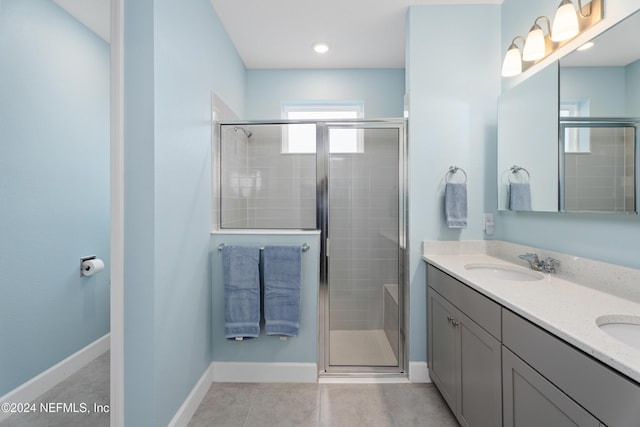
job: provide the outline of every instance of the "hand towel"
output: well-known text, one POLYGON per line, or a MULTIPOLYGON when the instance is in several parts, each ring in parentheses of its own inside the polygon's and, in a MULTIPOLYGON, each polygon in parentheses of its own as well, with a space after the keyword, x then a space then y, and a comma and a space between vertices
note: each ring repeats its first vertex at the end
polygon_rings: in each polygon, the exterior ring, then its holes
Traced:
POLYGON ((225 316, 225 338, 254 337, 259 337, 260 307, 260 286, 259 269, 260 247, 228 246, 223 246, 223 261, 225 316))
POLYGON ((264 246, 264 307, 265 327, 266 335, 297 336, 299 331, 300 307, 301 267, 301 246, 264 246))
POLYGON ((509 188, 509 209, 515 211, 531 211, 531 196, 530 183, 527 182, 523 183, 510 183, 509 188))
POLYGON ((447 183, 445 189, 445 213, 447 226, 450 228, 466 228, 467 224, 467 188, 466 183, 447 183))

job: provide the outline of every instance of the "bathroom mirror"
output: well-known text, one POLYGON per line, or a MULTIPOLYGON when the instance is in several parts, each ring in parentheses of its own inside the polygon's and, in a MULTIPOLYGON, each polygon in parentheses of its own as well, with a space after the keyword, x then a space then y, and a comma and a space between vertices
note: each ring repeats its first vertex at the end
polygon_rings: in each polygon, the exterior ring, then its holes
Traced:
POLYGON ((558 212, 558 63, 554 62, 518 85, 504 92, 498 102, 498 192, 499 210, 558 212), (522 192, 523 186, 526 191, 522 192))
POLYGON ((578 49, 560 59, 560 105, 559 109, 560 125, 560 211, 637 213, 637 191, 638 127, 640 123, 640 32, 640 11, 632 15, 592 40, 593 46, 587 49, 578 49))

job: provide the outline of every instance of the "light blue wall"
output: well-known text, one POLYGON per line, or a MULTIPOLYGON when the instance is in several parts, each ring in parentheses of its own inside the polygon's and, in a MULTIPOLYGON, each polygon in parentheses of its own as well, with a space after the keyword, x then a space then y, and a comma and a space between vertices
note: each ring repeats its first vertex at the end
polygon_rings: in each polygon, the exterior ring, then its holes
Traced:
POLYGON ((125 421, 127 425, 167 425, 211 362, 211 277, 209 263, 211 212, 211 91, 218 93, 230 107, 242 114, 244 109, 245 68, 208 0, 172 1, 137 0, 125 3, 125 323, 125 421))
POLYGON ((155 222, 154 153, 154 39, 153 0, 125 1, 125 14, 124 89, 124 179, 125 185, 124 210, 124 326, 124 416, 126 425, 156 426, 154 407, 156 399, 154 370, 155 358, 154 339, 154 304, 155 254, 154 226, 155 222))
POLYGON ((109 332, 109 45, 49 0, 3 0, 0 12, 0 336, 0 396, 34 377, 109 332), (80 256, 96 254, 106 262, 107 270, 89 278, 79 277, 80 256))
POLYGON ((626 117, 626 98, 625 67, 562 67, 562 61, 560 61, 560 98, 577 98, 588 99, 590 107, 589 115, 595 117, 626 117))
POLYGON ((426 304, 425 267, 421 257, 423 240, 460 240, 484 238, 481 221, 483 212, 495 212, 497 207, 496 146, 497 101, 500 90, 500 5, 495 5, 411 6, 408 16, 409 29, 407 78, 410 95, 409 139, 410 195, 410 361, 426 361, 426 304), (447 229, 444 220, 443 195, 445 174, 451 164, 464 168, 468 176, 468 227, 463 230, 447 229), (456 22, 455 31, 451 31, 452 22, 456 22))
POLYGON ((625 72, 627 92, 626 105, 627 115, 635 117, 640 117, 640 60, 639 60, 625 67, 625 72))
POLYGON ((403 100, 405 89, 404 69, 345 69, 343 70, 247 70, 246 119, 281 119, 281 105, 283 101, 308 100, 364 100, 365 118, 403 117, 403 100))
POLYGON ((213 360, 219 362, 280 362, 317 363, 318 349, 318 292, 319 270, 319 234, 278 234, 268 234, 246 235, 238 234, 213 234, 212 239, 212 273, 213 277, 212 314, 213 360), (301 314, 299 336, 282 342, 278 337, 266 336, 263 327, 259 338, 240 342, 224 338, 224 287, 222 270, 222 253, 216 249, 222 243, 229 245, 262 246, 267 245, 296 245, 309 244, 310 249, 302 254, 301 314))
MULTIPOLYGON (((632 216, 593 214, 543 213, 523 213, 501 212, 497 220, 497 226, 501 228, 502 238, 508 241, 599 260, 640 268, 640 259, 637 255, 637 242, 640 238, 640 217, 632 216)), ((534 19, 541 14, 552 14, 557 6, 557 0, 543 0, 539 2, 532 2, 525 0, 505 0, 502 6, 503 30, 503 41, 517 34, 522 34, 527 31, 534 19)), ((610 21, 605 25, 611 25, 613 21, 620 19, 631 11, 640 7, 640 0, 607 0, 606 5, 606 16, 610 21)), ((506 48, 505 44, 502 55, 506 48)))

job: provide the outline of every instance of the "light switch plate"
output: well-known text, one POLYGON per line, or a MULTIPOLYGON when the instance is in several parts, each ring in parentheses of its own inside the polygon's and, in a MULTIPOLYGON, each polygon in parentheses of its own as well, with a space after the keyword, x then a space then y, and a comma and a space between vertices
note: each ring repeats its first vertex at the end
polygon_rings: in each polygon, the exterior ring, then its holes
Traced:
POLYGON ((494 217, 493 213, 483 213, 483 229, 487 235, 492 235, 494 232, 495 228, 494 217))

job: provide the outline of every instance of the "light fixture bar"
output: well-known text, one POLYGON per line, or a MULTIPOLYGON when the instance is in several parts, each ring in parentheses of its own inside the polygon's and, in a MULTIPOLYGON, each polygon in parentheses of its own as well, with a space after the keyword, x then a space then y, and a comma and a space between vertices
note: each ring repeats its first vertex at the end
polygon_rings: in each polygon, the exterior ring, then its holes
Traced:
MULTIPOLYGON (((556 28, 561 28, 556 24, 555 19, 548 34, 544 35, 544 30, 538 25, 538 21, 543 17, 548 23, 548 18, 542 16, 537 18, 528 34, 527 39, 523 48, 522 71, 525 71, 535 64, 541 61, 551 53, 563 46, 588 29, 603 19, 604 15, 604 0, 592 0, 583 6, 581 0, 577 0, 578 6, 577 11, 572 0, 562 0, 558 7, 558 12, 561 8, 565 11, 573 9, 573 13, 578 23, 578 33, 572 32, 567 35, 562 36, 556 28), (544 54, 540 57, 542 49, 540 41, 541 36, 545 41, 544 54), (527 43, 531 44, 532 41, 536 49, 532 49, 531 45, 527 47, 527 43), (536 44, 536 37, 538 40, 536 44)), ((505 61, 509 64, 507 75, 512 76, 520 73, 514 74, 519 67, 511 61, 515 60, 516 52, 512 52, 513 42, 507 53, 509 60, 505 57, 505 61)), ((503 64, 503 76, 507 77, 503 64)))

